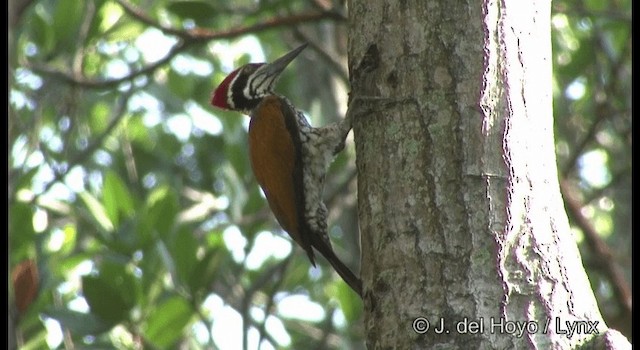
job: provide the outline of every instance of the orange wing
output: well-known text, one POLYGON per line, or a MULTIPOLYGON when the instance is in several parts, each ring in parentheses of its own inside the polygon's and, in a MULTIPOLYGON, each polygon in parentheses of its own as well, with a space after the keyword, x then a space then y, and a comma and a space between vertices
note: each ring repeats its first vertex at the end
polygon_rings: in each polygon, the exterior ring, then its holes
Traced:
POLYGON ((313 258, 313 253, 310 242, 300 236, 299 213, 300 206, 297 202, 298 195, 296 192, 294 176, 296 169, 296 149, 287 124, 286 118, 295 118, 283 103, 278 96, 267 96, 253 112, 249 128, 249 141, 250 159, 254 174, 265 194, 270 207, 283 229, 313 258))

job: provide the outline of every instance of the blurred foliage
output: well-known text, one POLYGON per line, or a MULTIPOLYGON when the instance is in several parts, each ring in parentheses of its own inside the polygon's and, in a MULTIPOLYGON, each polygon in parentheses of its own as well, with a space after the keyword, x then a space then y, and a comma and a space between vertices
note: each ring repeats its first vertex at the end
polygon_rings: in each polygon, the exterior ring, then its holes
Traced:
MULTIPOLYGON (((242 342, 247 348, 362 348, 362 303, 324 262, 313 270, 304 255, 282 237, 251 174, 246 146, 247 117, 209 107, 210 92, 231 69, 249 61, 274 58, 303 40, 313 43, 285 73, 277 89, 308 111, 314 124, 325 124, 344 112, 345 94, 346 22, 343 2, 282 0, 264 1, 206 1, 16 0, 10 2, 9 90, 9 270, 35 263, 20 290, 39 289, 36 299, 15 298, 26 307, 19 312, 18 342, 23 349, 49 348, 238 348, 242 342), (319 91, 316 81, 332 86, 319 91)), ((581 205, 581 212, 612 252, 611 260, 625 272, 626 283, 630 285, 631 56, 631 1, 565 1, 554 1, 553 27, 556 133, 562 181, 581 205)), ((331 210, 330 227, 337 251, 352 267, 358 264, 357 217, 355 209, 355 176, 353 147, 348 147, 334 163, 326 192, 331 210)), ((610 323, 624 325, 625 316, 615 284, 603 270, 601 257, 586 244, 580 245, 601 309, 610 323)), ((576 224, 577 234, 585 229, 576 224)))
POLYGON ((556 145, 561 186, 569 218, 579 243, 583 260, 602 313, 608 325, 619 330, 631 340, 631 235, 631 107, 631 1, 569 0, 553 2, 552 29, 552 41, 554 57, 554 105, 556 145))

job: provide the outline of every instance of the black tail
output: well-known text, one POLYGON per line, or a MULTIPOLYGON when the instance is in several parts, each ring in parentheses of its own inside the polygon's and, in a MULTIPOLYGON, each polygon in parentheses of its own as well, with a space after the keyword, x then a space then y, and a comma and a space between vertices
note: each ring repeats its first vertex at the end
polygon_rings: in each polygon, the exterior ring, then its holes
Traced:
POLYGON ((312 236, 317 238, 313 240, 312 245, 326 258, 336 271, 342 278, 360 297, 362 300, 362 283, 360 279, 340 260, 334 252, 332 248, 317 235, 312 236))

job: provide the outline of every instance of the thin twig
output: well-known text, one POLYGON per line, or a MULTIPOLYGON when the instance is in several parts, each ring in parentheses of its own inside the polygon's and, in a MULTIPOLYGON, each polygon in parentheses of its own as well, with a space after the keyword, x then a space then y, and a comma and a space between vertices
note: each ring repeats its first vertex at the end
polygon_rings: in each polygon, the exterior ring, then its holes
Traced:
POLYGON ((297 14, 285 17, 278 17, 251 26, 243 27, 238 27, 224 31, 215 31, 203 28, 198 28, 183 30, 170 27, 161 24, 154 20, 149 16, 126 1, 122 0, 116 0, 128 14, 143 23, 158 29, 168 35, 176 36, 188 41, 207 41, 217 39, 231 39, 245 34, 258 32, 278 27, 295 25, 329 19, 344 21, 347 19, 342 15, 335 11, 314 12, 297 14))
POLYGON ((182 39, 173 47, 166 56, 159 60, 129 74, 115 79, 90 79, 72 74, 47 66, 31 64, 26 63, 26 67, 37 73, 51 76, 62 80, 74 86, 92 89, 109 89, 121 83, 132 80, 140 75, 148 75, 167 63, 189 46, 197 42, 233 38, 250 33, 254 33, 274 28, 331 19, 336 20, 344 20, 343 16, 335 12, 323 12, 305 13, 271 19, 251 26, 239 27, 224 31, 213 31, 201 28, 186 30, 180 30, 162 25, 124 0, 116 0, 127 13, 139 21, 160 30, 166 34, 176 36, 182 39))
POLYGON ((126 1, 120 0, 115 0, 124 10, 128 15, 136 19, 140 22, 149 26, 157 29, 161 31, 167 35, 176 36, 186 40, 188 40, 190 36, 188 31, 176 29, 171 27, 165 26, 158 22, 141 10, 137 8, 133 5, 126 1))
POLYGON ((36 73, 46 75, 62 80, 70 85, 90 89, 111 89, 124 82, 130 81, 142 75, 150 75, 157 69, 172 60, 176 55, 180 53, 186 48, 188 43, 180 40, 176 45, 173 46, 166 56, 159 60, 129 74, 119 78, 111 79, 93 79, 76 76, 68 72, 61 71, 51 67, 42 65, 36 65, 26 64, 27 68, 31 69, 36 73))

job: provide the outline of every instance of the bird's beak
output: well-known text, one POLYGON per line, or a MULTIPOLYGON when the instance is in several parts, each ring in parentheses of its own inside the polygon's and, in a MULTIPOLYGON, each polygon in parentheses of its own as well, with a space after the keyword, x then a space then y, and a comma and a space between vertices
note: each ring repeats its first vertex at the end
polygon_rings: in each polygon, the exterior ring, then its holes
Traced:
POLYGON ((300 52, 306 48, 307 44, 306 42, 298 47, 284 55, 272 62, 264 65, 259 69, 261 74, 263 74, 268 77, 277 77, 288 65, 294 59, 298 56, 300 52))

